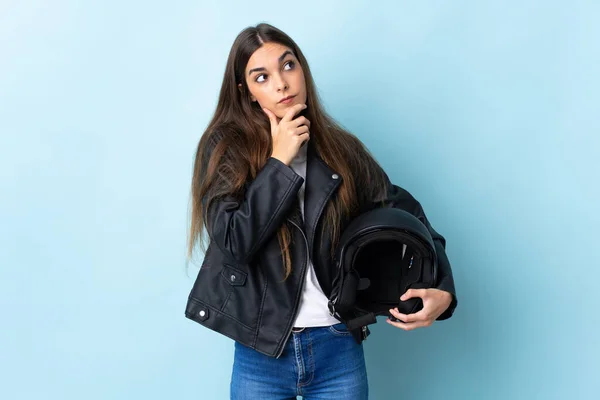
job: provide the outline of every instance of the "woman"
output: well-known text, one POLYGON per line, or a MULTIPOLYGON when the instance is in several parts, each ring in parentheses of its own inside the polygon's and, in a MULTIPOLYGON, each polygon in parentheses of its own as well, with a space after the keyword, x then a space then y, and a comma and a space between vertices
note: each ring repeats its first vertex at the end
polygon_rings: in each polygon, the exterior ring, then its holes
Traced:
POLYGON ((244 29, 237 37, 230 52, 215 114, 201 138, 197 149, 192 186, 192 215, 188 257, 199 240, 203 244, 203 227, 211 238, 202 265, 189 297, 186 312, 187 317, 235 340, 235 355, 230 389, 232 399, 286 399, 298 396, 338 399, 367 399, 368 386, 360 331, 350 331, 329 313, 327 305, 333 277, 332 257, 341 232, 354 217, 376 207, 400 207, 419 217, 431 231, 440 260, 439 282, 436 288, 407 291, 401 298, 422 297, 424 306, 418 314, 405 315, 389 310, 399 322, 386 321, 395 327, 406 330, 429 325, 434 321, 449 318, 456 305, 452 272, 444 251, 445 241, 429 224, 419 203, 406 191, 392 184, 383 170, 356 137, 339 126, 321 107, 307 61, 295 42, 283 32, 266 23, 244 29))

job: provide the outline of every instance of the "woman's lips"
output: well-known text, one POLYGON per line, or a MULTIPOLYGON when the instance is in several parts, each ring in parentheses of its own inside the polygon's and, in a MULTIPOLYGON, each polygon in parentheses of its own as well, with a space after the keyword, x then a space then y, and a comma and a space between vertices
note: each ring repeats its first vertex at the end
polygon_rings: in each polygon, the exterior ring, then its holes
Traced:
POLYGON ((296 97, 294 96, 291 96, 287 97, 279 101, 281 102, 278 103, 286 104, 290 104, 293 100, 296 97))

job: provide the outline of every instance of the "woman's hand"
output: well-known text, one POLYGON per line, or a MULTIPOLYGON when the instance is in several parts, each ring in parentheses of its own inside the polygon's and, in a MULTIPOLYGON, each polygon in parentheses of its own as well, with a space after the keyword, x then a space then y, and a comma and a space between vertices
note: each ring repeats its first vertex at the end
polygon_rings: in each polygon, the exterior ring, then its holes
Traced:
POLYGON ((298 152, 301 145, 310 138, 309 127, 310 129, 310 122, 306 117, 302 116, 295 118, 295 115, 308 107, 304 104, 297 104, 289 108, 284 116, 280 119, 271 111, 265 108, 263 110, 270 120, 273 145, 272 155, 271 156, 278 159, 287 165, 289 165, 298 152))
POLYGON ((403 301, 416 297, 422 298, 423 308, 415 314, 400 314, 397 308, 389 310, 391 314, 402 322, 398 322, 392 321, 388 318, 386 322, 398 328, 406 330, 410 330, 421 327, 426 327, 431 326, 436 319, 448 308, 452 300, 452 294, 438 289, 431 288, 429 289, 410 289, 399 299, 403 301))

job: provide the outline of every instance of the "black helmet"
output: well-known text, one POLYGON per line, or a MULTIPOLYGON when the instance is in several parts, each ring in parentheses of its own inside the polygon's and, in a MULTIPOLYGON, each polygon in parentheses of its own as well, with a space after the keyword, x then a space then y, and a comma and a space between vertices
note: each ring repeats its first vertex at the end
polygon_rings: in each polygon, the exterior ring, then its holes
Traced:
POLYGON ((400 296, 410 288, 427 288, 434 287, 437 279, 437 258, 432 237, 425 225, 416 217, 409 212, 396 208, 377 208, 360 215, 351 221, 340 237, 334 260, 337 270, 334 275, 332 291, 329 300, 329 309, 331 314, 345 323, 349 329, 363 327, 363 340, 367 335, 366 325, 376 323, 376 315, 385 315, 395 320, 388 310, 397 306, 400 313, 409 314, 419 311, 422 307, 421 298, 414 298, 400 302, 400 296))

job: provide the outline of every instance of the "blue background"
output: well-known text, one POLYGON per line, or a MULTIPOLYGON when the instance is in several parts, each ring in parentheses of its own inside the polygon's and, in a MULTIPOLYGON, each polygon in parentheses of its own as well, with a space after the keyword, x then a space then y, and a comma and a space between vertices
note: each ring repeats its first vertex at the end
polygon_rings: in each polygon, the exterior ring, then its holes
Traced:
POLYGON ((365 345, 372 399, 596 399, 600 397, 599 302, 599 178, 600 4, 595 1, 396 1, 370 3, 352 1, 252 2, 57 1, 0 1, 0 297, 2 328, 0 334, 0 399, 228 399, 234 342, 184 318, 184 306, 200 261, 186 270, 185 254, 190 182, 195 147, 214 109, 229 48, 239 30, 265 20, 291 34, 306 54, 324 103, 332 115, 366 144, 394 181, 420 199, 434 227, 447 238, 460 304, 453 319, 407 333, 379 321, 365 345))

